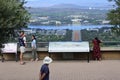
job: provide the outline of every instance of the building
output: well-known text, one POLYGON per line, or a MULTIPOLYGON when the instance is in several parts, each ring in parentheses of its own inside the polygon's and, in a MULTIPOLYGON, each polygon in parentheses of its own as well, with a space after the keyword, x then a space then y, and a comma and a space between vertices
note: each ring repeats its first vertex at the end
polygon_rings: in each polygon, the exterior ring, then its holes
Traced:
POLYGON ((81 25, 81 21, 80 23, 81 19, 72 19, 71 22, 72 20, 72 25, 81 25))

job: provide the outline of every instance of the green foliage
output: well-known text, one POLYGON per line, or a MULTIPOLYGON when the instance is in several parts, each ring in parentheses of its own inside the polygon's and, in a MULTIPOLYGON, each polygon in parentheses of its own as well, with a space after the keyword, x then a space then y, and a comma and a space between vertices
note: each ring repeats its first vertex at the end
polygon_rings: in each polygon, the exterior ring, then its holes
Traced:
POLYGON ((0 0, 0 28, 17 28, 26 27, 29 19, 29 15, 27 11, 26 9, 25 11, 25 8, 23 6, 25 2, 23 2, 25 1, 21 2, 18 0, 0 0))
POLYGON ((10 37, 14 36, 14 33, 15 29, 20 29, 24 27, 27 27, 27 23, 29 22, 29 14, 25 8, 24 6, 25 2, 24 0, 0 0, 0 39, 1 37, 0 42, 0 46, 3 42, 4 43, 8 41, 10 37))
POLYGON ((112 9, 107 15, 107 19, 110 20, 110 24, 113 25, 114 25, 113 30, 112 31, 118 34, 120 34, 120 0, 108 0, 110 1, 114 1, 115 3, 114 7, 115 5, 115 9, 112 9))
MULTIPOLYGON (((27 36, 26 35, 27 41, 27 42, 31 42, 32 40, 31 36, 34 35, 36 36, 37 42, 43 42, 56 41, 71 41, 72 39, 72 30, 65 29, 67 30, 63 33, 65 34, 60 34, 56 31, 60 31, 58 30, 53 31, 55 30, 43 30, 45 29, 41 30, 38 29, 35 33, 26 34, 27 36), (49 31, 49 35, 48 33, 49 31)), ((61 31, 62 31, 62 30, 61 29, 61 31)), ((15 42, 15 41, 14 40, 14 42, 15 42)))

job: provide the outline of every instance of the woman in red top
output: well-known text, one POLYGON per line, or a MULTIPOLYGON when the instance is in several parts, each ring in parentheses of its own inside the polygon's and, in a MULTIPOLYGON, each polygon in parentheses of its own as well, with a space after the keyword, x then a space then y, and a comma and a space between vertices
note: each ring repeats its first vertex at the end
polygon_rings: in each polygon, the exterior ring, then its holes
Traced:
POLYGON ((101 60, 100 45, 101 42, 97 37, 92 41, 93 45, 93 59, 96 60, 101 60))

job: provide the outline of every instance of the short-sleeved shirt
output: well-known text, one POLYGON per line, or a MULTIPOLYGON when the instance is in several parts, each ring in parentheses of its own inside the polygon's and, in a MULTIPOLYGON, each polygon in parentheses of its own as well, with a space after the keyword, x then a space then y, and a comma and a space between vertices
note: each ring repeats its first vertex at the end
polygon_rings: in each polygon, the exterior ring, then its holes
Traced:
POLYGON ((23 37, 24 43, 26 43, 26 37, 25 36, 23 37))
POLYGON ((25 46, 25 44, 23 38, 24 37, 19 37, 19 45, 21 46, 25 46))
POLYGON ((49 80, 49 67, 45 64, 43 65, 42 66, 40 70, 42 76, 43 72, 44 73, 46 74, 43 80, 49 80))
POLYGON ((31 44, 32 48, 34 48, 32 47, 36 48, 36 40, 34 40, 36 39, 32 40, 31 44))

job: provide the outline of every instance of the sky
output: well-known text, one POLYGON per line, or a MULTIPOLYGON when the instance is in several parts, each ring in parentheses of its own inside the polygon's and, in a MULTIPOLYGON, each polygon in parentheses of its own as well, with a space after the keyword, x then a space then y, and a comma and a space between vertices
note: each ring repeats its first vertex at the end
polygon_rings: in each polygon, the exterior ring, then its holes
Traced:
POLYGON ((74 4, 82 6, 91 6, 89 7, 94 6, 112 6, 113 3, 112 2, 108 2, 108 0, 26 0, 27 2, 25 5, 25 6, 30 7, 48 7, 59 4, 64 4, 62 3, 67 4, 74 4))

